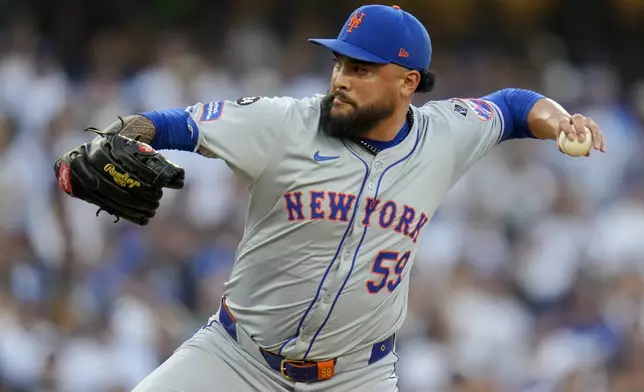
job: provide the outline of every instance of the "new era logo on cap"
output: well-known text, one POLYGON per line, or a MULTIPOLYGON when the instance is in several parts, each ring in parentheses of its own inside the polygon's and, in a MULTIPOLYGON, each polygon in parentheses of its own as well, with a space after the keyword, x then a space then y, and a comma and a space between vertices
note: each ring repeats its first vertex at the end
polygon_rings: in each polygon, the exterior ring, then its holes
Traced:
POLYGON ((431 59, 431 43, 429 35, 422 23, 412 15, 396 6, 372 5, 366 5, 354 10, 349 16, 336 39, 309 39, 313 43, 318 44, 342 55, 362 61, 376 63, 394 63, 410 69, 422 70, 428 69, 431 59))

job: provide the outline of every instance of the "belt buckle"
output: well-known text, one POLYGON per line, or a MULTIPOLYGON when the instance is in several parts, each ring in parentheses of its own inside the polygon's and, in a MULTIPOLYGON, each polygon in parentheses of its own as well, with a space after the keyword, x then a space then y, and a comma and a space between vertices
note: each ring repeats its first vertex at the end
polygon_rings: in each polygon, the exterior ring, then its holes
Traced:
POLYGON ((280 363, 280 367, 281 373, 284 378, 288 380, 292 380, 292 378, 287 374, 285 366, 286 363, 299 364, 304 364, 308 363, 308 362, 300 360, 292 360, 284 358, 280 363))

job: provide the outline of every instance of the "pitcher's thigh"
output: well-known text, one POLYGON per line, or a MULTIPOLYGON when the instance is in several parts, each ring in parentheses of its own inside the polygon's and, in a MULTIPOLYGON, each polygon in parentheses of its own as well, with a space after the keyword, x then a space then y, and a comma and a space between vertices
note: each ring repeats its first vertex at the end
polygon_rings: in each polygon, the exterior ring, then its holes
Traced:
POLYGON ((264 372, 246 358, 241 352, 215 330, 209 328, 217 328, 213 326, 199 331, 196 335, 187 341, 167 360, 136 386, 132 392, 206 392, 227 391, 250 392, 260 391, 275 392, 289 392, 286 388, 278 383, 270 374, 264 372))

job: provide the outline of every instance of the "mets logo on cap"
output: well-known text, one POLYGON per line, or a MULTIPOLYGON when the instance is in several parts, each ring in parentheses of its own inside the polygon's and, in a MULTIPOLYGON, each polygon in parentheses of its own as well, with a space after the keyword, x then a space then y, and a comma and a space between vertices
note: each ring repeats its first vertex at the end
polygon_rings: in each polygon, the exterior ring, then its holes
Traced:
POLYGON ((364 12, 359 12, 357 9, 355 12, 348 21, 347 24, 347 28, 346 32, 350 34, 355 27, 355 29, 359 28, 360 24, 361 24, 365 14, 364 12))

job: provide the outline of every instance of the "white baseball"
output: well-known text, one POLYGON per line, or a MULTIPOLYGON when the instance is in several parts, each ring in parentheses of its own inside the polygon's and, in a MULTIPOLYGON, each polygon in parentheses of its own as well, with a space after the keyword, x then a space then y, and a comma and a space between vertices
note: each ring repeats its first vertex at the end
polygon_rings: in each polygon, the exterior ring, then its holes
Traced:
POLYGON ((573 141, 569 140, 564 132, 560 132, 558 139, 558 145, 561 151, 566 154, 575 157, 579 157, 587 155, 589 153, 592 146, 592 134, 589 128, 587 126, 585 129, 585 140, 582 142, 576 139, 573 141))

